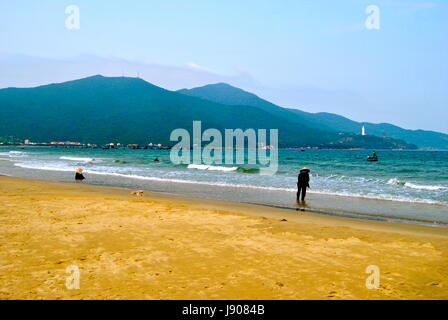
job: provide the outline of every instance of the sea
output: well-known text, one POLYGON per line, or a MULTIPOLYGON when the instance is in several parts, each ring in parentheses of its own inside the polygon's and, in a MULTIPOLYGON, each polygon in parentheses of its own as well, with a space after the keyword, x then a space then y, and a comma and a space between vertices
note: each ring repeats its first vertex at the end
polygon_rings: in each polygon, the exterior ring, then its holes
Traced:
POLYGON ((365 159, 374 150, 278 149, 278 172, 273 175, 261 175, 258 165, 228 165, 174 164, 170 159, 170 150, 142 149, 89 149, 38 147, 1 147, 0 152, 0 174, 35 179, 68 182, 74 182, 74 169, 83 168, 86 179, 83 183, 89 184, 122 187, 201 198, 241 202, 295 210, 299 214, 304 210, 312 213, 386 221, 392 221, 448 227, 448 151, 404 151, 376 150, 379 157, 379 162, 369 162, 365 159), (298 171, 305 166, 311 169, 311 180, 306 203, 296 202, 296 184, 298 171))

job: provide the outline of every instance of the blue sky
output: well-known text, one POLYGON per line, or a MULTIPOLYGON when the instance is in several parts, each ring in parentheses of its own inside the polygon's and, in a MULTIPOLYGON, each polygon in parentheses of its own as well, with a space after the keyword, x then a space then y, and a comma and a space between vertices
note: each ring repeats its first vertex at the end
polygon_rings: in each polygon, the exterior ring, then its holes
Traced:
POLYGON ((412 129, 420 128, 448 132, 448 60, 448 2, 442 0, 428 1, 326 0, 290 1, 178 0, 114 1, 82 0, 60 1, 12 1, 0 0, 0 71, 0 87, 27 86, 67 80, 94 74, 135 76, 139 72, 141 77, 153 83, 171 89, 197 86, 212 82, 224 81, 255 93, 280 105, 315 112, 325 111, 337 113, 359 121, 388 122, 412 129), (80 30, 67 30, 65 7, 74 4, 80 8, 80 30), (380 30, 369 30, 364 26, 368 15, 365 11, 368 5, 376 5, 380 10, 380 30))

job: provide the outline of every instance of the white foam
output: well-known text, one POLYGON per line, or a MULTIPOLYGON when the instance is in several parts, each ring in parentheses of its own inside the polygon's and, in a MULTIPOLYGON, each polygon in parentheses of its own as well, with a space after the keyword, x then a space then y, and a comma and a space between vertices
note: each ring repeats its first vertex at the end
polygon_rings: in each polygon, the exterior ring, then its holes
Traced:
POLYGON ((448 187, 443 186, 429 185, 419 185, 408 182, 401 181, 396 178, 395 178, 388 180, 387 184, 391 185, 395 185, 402 186, 414 189, 421 190, 435 191, 439 190, 443 190, 448 189, 448 187))
POLYGON ((447 205, 447 203, 430 199, 426 199, 407 197, 401 196, 370 194, 366 195, 366 194, 343 192, 316 191, 307 191, 308 193, 321 194, 323 195, 340 196, 358 198, 373 200, 381 200, 401 202, 408 203, 430 204, 441 205, 447 205))
POLYGON ((188 164, 187 168, 191 169, 206 170, 208 170, 206 169, 210 166, 206 165, 192 164, 188 164))
POLYGON ((399 181, 397 178, 391 178, 393 179, 389 179, 387 183, 387 184, 392 185, 404 185, 404 182, 399 181))
POLYGON ((83 157, 72 157, 62 156, 58 159, 66 160, 82 162, 91 162, 95 160, 93 158, 83 157))
POLYGON ((8 152, 0 152, 0 156, 17 157, 21 157, 26 156, 26 153, 25 152, 17 151, 10 151, 8 152))
POLYGON ((404 185, 405 187, 414 188, 412 189, 427 190, 434 191, 439 190, 443 190, 448 189, 448 187, 441 186, 423 185, 418 185, 411 183, 406 182, 404 185))
POLYGON ((194 164, 190 164, 186 167, 189 169, 207 170, 214 171, 221 171, 228 172, 235 171, 239 168, 237 167, 230 167, 218 166, 206 165, 194 164))
POLYGON ((65 166, 64 167, 56 165, 43 165, 39 163, 30 163, 18 162, 13 164, 15 165, 15 166, 28 169, 46 170, 53 171, 61 171, 65 172, 72 171, 75 169, 73 168, 69 168, 65 166))

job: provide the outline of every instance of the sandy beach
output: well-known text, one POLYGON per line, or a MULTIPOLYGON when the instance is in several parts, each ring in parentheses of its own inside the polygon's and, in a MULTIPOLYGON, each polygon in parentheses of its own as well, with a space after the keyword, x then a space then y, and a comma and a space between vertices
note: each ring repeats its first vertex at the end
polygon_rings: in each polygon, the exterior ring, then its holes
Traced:
POLYGON ((448 232, 446 228, 435 228, 406 224, 368 221, 317 215, 299 211, 285 210, 227 202, 193 199, 177 196, 145 192, 140 199, 125 189, 21 179, 1 176, 0 181, 0 299, 448 299, 448 232), (77 266, 80 271, 80 289, 66 289, 66 268, 71 265, 77 266), (366 289, 366 268, 373 265, 380 269, 380 288, 366 289))

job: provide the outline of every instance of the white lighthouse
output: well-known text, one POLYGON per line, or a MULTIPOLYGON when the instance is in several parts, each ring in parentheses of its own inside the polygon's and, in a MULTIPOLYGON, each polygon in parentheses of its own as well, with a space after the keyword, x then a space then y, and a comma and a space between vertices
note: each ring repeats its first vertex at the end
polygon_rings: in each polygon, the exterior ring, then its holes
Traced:
POLYGON ((362 134, 361 132, 362 136, 365 136, 365 126, 362 126, 362 134))

